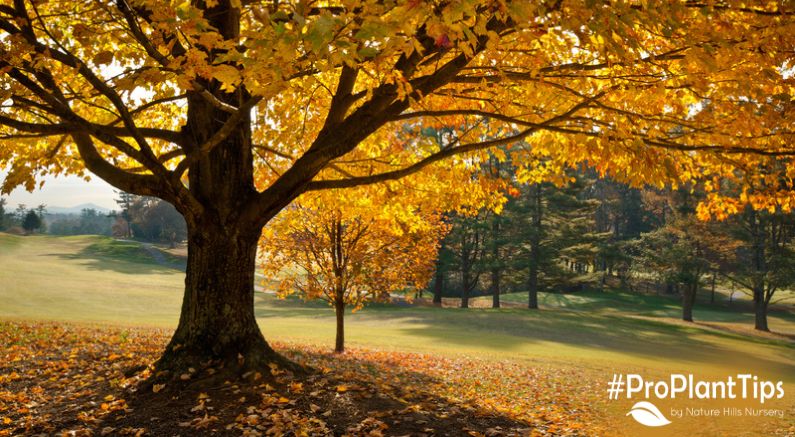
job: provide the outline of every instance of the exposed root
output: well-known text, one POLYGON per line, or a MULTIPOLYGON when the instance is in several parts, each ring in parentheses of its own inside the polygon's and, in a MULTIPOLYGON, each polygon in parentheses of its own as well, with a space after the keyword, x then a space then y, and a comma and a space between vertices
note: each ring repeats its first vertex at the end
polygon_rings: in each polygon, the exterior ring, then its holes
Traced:
POLYGON ((264 341, 255 347, 250 347, 245 350, 232 349, 220 354, 208 354, 207 348, 174 347, 170 345, 155 364, 151 376, 139 384, 138 390, 150 391, 156 385, 166 384, 193 388, 210 387, 221 385, 228 381, 246 381, 251 382, 261 379, 269 379, 273 376, 286 373, 298 376, 303 376, 313 373, 313 369, 292 361, 272 349, 264 341))

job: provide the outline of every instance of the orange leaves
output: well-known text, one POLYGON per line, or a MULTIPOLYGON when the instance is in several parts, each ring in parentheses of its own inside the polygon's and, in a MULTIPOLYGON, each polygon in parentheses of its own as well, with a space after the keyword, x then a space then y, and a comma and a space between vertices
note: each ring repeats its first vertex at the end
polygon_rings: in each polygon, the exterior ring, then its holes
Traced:
POLYGON ((322 373, 296 378, 281 370, 263 382, 227 384, 197 392, 189 388, 156 394, 140 393, 144 401, 133 399, 130 407, 122 397, 138 378, 126 379, 120 373, 127 365, 152 362, 169 338, 161 333, 136 329, 128 342, 115 342, 121 329, 68 327, 0 323, 0 342, 13 345, 18 362, 0 361, 0 375, 8 376, 10 364, 19 377, 5 382, 0 392, 0 436, 43 433, 50 435, 164 435, 218 432, 224 430, 251 436, 348 434, 353 435, 463 435, 529 435, 531 428, 536 435, 579 435, 582 429, 597 430, 598 404, 591 399, 602 394, 602 379, 594 380, 588 370, 564 370, 520 363, 361 349, 353 349, 344 355, 325 354, 316 347, 298 344, 279 347, 285 354, 317 369, 325 369, 322 373), (109 357, 112 353, 122 357, 115 360, 97 359, 78 362, 82 372, 65 371, 47 363, 68 357, 72 351, 76 357, 109 357), (38 385, 38 375, 55 371, 53 380, 46 378, 38 385))
POLYGON ((387 299, 389 294, 422 287, 430 277, 438 239, 446 230, 436 209, 425 210, 428 204, 413 203, 411 194, 404 199, 388 187, 376 186, 356 190, 324 192, 302 196, 300 203, 284 211, 272 221, 264 233, 261 243, 263 255, 261 261, 267 277, 278 278, 278 292, 280 296, 296 293, 307 299, 322 299, 332 303, 339 300, 357 310, 367 302, 387 299))
POLYGON ((190 421, 184 422, 180 422, 179 425, 181 427, 188 427, 192 428, 196 430, 201 430, 209 428, 212 424, 218 421, 218 417, 209 415, 210 414, 205 413, 204 416, 195 418, 190 421))
POLYGON ((98 427, 105 416, 128 410, 128 405, 122 395, 107 392, 120 389, 128 383, 121 371, 138 361, 142 352, 147 356, 156 352, 160 346, 153 347, 146 341, 154 337, 151 332, 137 332, 132 335, 133 340, 144 340, 135 344, 126 344, 126 350, 114 350, 118 343, 113 335, 102 333, 102 341, 97 341, 100 336, 94 331, 69 326, 12 324, 0 323, 0 343, 12 345, 3 350, 0 359, 0 412, 5 429, 10 429, 12 435, 32 433, 58 434, 62 431, 74 431, 73 435, 90 435, 90 428, 98 427), (60 429, 61 423, 82 424, 80 428, 60 429), (63 405, 73 405, 69 410, 63 405))
MULTIPOLYGON (((62 121, 80 119, 91 125, 100 155, 116 167, 139 172, 141 145, 128 141, 133 132, 117 132, 122 104, 145 136, 156 158, 172 158, 166 167, 173 170, 177 158, 164 154, 177 151, 189 104, 176 96, 213 90, 217 97, 239 90, 262 99, 250 127, 255 147, 256 187, 266 189, 315 143, 343 151, 317 178, 361 177, 405 168, 439 152, 493 138, 506 140, 525 128, 538 133, 513 142, 530 152, 514 154, 515 163, 527 169, 526 180, 557 180, 562 169, 586 164, 631 184, 678 185, 716 174, 732 183, 752 185, 762 195, 791 198, 792 183, 782 179, 763 186, 747 176, 776 161, 744 151, 789 152, 792 144, 791 49, 795 41, 787 3, 769 2, 746 7, 731 3, 717 7, 686 2, 621 2, 602 9, 585 0, 548 4, 527 1, 453 2, 353 0, 335 3, 283 1, 266 8, 259 2, 169 2, 142 0, 134 8, 147 17, 126 16, 124 7, 74 9, 69 2, 40 2, 35 12, 6 11, 2 35, 4 59, 0 100, 15 99, 5 111, 0 135, 13 140, 0 144, 0 165, 12 168, 3 188, 35 188, 37 180, 49 173, 83 173, 85 169, 62 121), (24 75, 36 70, 55 78, 44 95, 11 72, 14 67, 24 75), (353 144, 337 145, 320 141, 324 126, 334 130, 326 138, 362 128, 353 144), (58 115, 63 108, 50 108, 47 95, 68 95, 69 116, 58 115), (427 127, 443 131, 434 142, 421 137, 427 127), (348 85, 340 86, 341 71, 356 72, 348 85), (92 74, 76 69, 76 65, 91 66, 92 74), (348 119, 361 110, 366 118, 348 119), (33 31, 21 31, 29 22, 33 31)), ((475 149, 431 166, 421 189, 443 193, 435 180, 454 172, 464 186, 479 158, 475 149)), ((467 198, 453 184, 451 197, 467 198)))

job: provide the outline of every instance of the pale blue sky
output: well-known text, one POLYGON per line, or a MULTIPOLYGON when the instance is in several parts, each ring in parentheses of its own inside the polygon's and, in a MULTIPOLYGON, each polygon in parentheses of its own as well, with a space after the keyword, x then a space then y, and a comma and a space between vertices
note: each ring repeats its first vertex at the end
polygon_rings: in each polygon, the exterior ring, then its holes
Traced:
MULTIPOLYGON (((92 203, 103 208, 114 209, 118 208, 113 199, 116 197, 113 187, 96 177, 92 177, 89 183, 80 178, 72 176, 45 177, 45 183, 42 189, 29 193, 23 188, 17 188, 9 195, 0 195, 2 197, 7 199, 7 203, 12 209, 21 203, 26 205, 30 208, 42 204, 59 207, 71 207, 87 203, 92 203)), ((5 178, 7 171, 0 169, 0 181, 5 178)))

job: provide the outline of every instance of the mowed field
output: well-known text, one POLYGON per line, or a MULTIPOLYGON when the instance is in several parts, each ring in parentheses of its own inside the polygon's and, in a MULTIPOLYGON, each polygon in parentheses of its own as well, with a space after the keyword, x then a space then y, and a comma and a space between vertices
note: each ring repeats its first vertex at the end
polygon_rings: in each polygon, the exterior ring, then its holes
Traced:
MULTIPOLYGON (((733 306, 697 304, 694 325, 678 321, 679 309, 676 299, 617 292, 590 292, 565 295, 542 294, 539 312, 516 307, 499 309, 475 308, 467 310, 416 305, 374 305, 346 317, 346 340, 351 347, 369 350, 409 352, 451 358, 462 356, 485 363, 509 363, 560 375, 571 384, 581 377, 605 422, 619 423, 615 433, 645 431, 624 415, 635 400, 608 401, 606 388, 614 373, 637 373, 648 379, 667 379, 671 373, 695 374, 698 378, 715 380, 739 373, 752 373, 764 379, 784 381, 785 399, 764 404, 787 412, 782 419, 726 419, 714 424, 719 429, 743 430, 753 436, 757 426, 771 426, 778 434, 787 435, 795 422, 795 315, 791 304, 774 307, 770 318, 771 334, 757 334, 751 329, 753 318, 741 301, 733 306)), ((0 233, 0 320, 59 321, 82 324, 161 328, 167 331, 176 325, 182 296, 183 275, 177 259, 168 254, 153 258, 150 247, 93 236, 65 237, 36 236, 20 237, 0 233)), ((265 337, 282 345, 301 344, 320 349, 333 347, 334 314, 325 304, 294 299, 280 300, 268 293, 256 293, 256 312, 265 337)), ((657 432, 664 434, 682 432, 695 418, 686 418, 657 432)), ((523 302, 524 295, 505 295, 505 302, 523 302)))

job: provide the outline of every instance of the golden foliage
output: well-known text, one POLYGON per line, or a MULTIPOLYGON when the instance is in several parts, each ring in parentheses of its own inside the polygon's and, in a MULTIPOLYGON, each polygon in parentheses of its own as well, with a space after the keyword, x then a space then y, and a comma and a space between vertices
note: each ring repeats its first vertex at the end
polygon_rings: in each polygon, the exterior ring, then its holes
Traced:
POLYGON ((780 1, 723 2, 619 1, 606 6, 590 0, 549 1, 460 0, 445 2, 368 0, 253 2, 217 0, 206 2, 136 0, 129 7, 88 1, 4 2, 0 10, 0 100, 4 101, 0 117, 0 164, 12 167, 2 190, 21 185, 31 189, 41 174, 84 173, 83 164, 121 188, 152 193, 150 185, 171 187, 157 192, 175 202, 189 203, 175 184, 214 147, 227 139, 252 107, 257 189, 287 186, 292 197, 307 189, 337 188, 390 179, 424 168, 432 172, 446 166, 432 164, 459 154, 453 166, 467 166, 482 158, 485 148, 512 143, 511 158, 522 166, 522 180, 554 180, 564 167, 585 163, 631 184, 679 185, 696 180, 710 181, 716 197, 702 212, 733 209, 717 192, 726 179, 760 196, 757 207, 790 209, 793 192, 793 56, 795 25, 791 3, 780 1), (202 144, 192 144, 182 127, 190 116, 188 109, 204 101, 232 114, 229 128, 202 144), (76 131, 91 135, 101 159, 122 171, 106 169, 83 140, 82 150, 74 145, 76 131), (426 128, 449 130, 431 142, 419 133, 426 128), (310 184, 292 185, 292 168, 298 168, 310 184), (156 176, 125 183, 131 173, 156 176))

